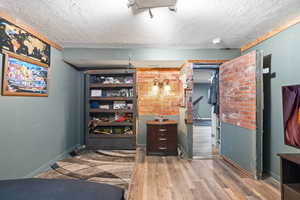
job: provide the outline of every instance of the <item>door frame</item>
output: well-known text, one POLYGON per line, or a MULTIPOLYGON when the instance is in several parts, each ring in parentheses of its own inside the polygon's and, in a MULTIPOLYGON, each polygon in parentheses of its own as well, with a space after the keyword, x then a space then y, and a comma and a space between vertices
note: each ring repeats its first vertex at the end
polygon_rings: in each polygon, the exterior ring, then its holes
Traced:
MULTIPOLYGON (((219 73, 219 69, 220 65, 229 60, 202 60, 204 62, 201 62, 201 60, 194 60, 192 62, 193 65, 192 66, 193 71, 195 69, 201 69, 206 70, 204 69, 213 70, 217 73, 219 73), (196 67, 197 65, 201 67, 196 67)), ((220 138, 221 137, 217 138, 218 145, 218 149, 220 152, 220 146, 221 146, 220 142, 221 142, 220 138)), ((218 114, 218 121, 220 124, 220 117, 218 114)), ((216 131, 218 131, 220 137, 221 132, 220 129, 216 131)), ((192 132, 194 135, 194 131, 192 126, 192 132)), ((192 138, 192 145, 193 143, 193 136, 192 138)), ((218 98, 218 102, 219 104, 219 100, 218 98)), ((219 125, 217 128, 218 129, 219 125)), ((194 74, 193 75, 194 77, 194 74)), ((194 82, 193 83, 194 85, 194 82)), ((193 152, 193 149, 192 150, 193 152)))
POLYGON ((255 175, 256 179, 260 179, 262 178, 263 168, 263 119, 264 102, 263 77, 263 51, 256 51, 256 171, 255 175))

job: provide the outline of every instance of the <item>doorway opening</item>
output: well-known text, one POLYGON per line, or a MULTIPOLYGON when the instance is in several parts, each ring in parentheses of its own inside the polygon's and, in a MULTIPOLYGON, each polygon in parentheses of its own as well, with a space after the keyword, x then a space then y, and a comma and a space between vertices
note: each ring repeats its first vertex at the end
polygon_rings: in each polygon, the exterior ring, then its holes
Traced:
POLYGON ((219 80, 218 71, 219 65, 195 64, 193 67, 193 158, 195 159, 210 158, 218 154, 220 145, 219 122, 219 113, 218 111, 219 107, 218 96, 219 80))
POLYGON ((263 99, 264 103, 263 114, 263 162, 263 169, 262 171, 264 176, 269 176, 271 159, 270 161, 271 149, 271 98, 271 80, 272 76, 271 71, 271 60, 272 56, 271 54, 263 57, 263 99))

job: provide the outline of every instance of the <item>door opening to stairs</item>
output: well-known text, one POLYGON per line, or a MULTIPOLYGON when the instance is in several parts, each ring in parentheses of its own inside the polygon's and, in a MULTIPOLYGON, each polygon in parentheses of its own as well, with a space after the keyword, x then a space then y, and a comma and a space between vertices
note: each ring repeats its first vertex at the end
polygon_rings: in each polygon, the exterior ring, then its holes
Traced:
POLYGON ((193 66, 193 158, 196 159, 206 158, 210 158, 218 154, 219 150, 219 131, 218 98, 218 69, 219 65, 198 64, 193 66))

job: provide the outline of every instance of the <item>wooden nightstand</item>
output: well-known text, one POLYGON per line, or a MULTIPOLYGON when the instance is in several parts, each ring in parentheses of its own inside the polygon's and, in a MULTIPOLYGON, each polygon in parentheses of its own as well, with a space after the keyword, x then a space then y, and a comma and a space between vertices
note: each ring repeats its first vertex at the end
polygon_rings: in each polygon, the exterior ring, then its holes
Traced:
POLYGON ((148 121, 147 124, 147 155, 177 155, 177 122, 172 120, 168 120, 168 121, 161 122, 157 121, 148 121))

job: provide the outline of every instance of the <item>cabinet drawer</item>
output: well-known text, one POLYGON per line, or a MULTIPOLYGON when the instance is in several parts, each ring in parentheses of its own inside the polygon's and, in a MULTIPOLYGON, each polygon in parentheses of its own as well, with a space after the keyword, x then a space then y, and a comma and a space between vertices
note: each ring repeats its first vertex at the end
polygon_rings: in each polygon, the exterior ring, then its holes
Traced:
POLYGON ((177 155, 177 124, 148 124, 147 127, 147 155, 177 155))
POLYGON ((168 138, 169 134, 168 132, 156 132, 156 137, 168 138))
POLYGON ((156 149, 159 153, 160 151, 164 152, 169 150, 167 142, 162 142, 158 144, 157 145, 156 147, 158 148, 156 149))
POLYGON ((283 191, 284 189, 283 194, 284 198, 282 199, 287 200, 296 200, 300 199, 300 197, 299 184, 291 184, 287 185, 283 185, 283 191), (297 189, 297 190, 295 189, 296 187, 297 189))
POLYGON ((159 135, 161 136, 159 136, 156 138, 157 142, 167 142, 169 140, 167 136, 159 135))
POLYGON ((161 133, 165 133, 170 131, 169 130, 168 127, 164 126, 159 126, 161 127, 157 127, 157 131, 161 133))

